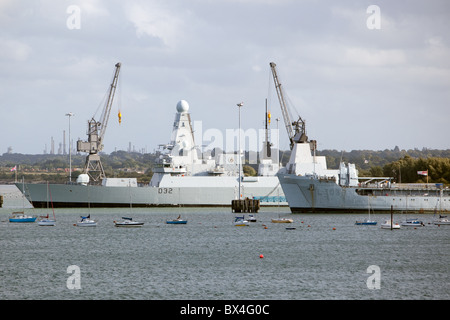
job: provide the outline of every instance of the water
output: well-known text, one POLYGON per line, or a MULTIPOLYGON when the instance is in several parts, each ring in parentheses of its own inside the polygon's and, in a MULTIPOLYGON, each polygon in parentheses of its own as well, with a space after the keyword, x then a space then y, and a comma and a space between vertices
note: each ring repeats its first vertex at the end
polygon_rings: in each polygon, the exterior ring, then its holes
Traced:
MULTIPOLYGON (((233 227, 233 216, 229 208, 135 208, 131 213, 129 209, 90 209, 91 218, 100 220, 95 228, 80 228, 72 225, 88 210, 74 209, 56 209, 57 227, 41 227, 36 224, 11 224, 7 219, 12 209, 0 209, 0 299, 83 299, 168 300, 177 299, 240 300, 267 299, 276 300, 309 299, 450 299, 450 286, 450 226, 437 226, 427 223, 433 220, 433 215, 418 215, 427 225, 418 229, 404 227, 399 230, 382 230, 379 226, 355 226, 354 221, 365 216, 350 214, 289 214, 286 209, 266 208, 257 214, 258 221, 247 227, 233 227), (142 228, 117 228, 112 224, 122 216, 132 216, 134 220, 146 222, 142 228), (73 275, 66 270, 71 264, 79 267, 81 289, 68 289, 67 280, 73 275), (367 281, 373 274, 366 271, 372 265, 380 267, 379 289, 368 289, 367 281), (166 219, 172 219, 180 214, 189 221, 186 225, 166 225, 166 219), (294 218, 293 224, 275 224, 270 222, 280 215, 294 218), (297 230, 285 230, 294 226, 297 230)), ((29 214, 44 215, 52 210, 34 209, 29 214)), ((380 223, 389 215, 377 214, 373 218, 380 223)), ((399 221, 404 218, 397 215, 399 221)))

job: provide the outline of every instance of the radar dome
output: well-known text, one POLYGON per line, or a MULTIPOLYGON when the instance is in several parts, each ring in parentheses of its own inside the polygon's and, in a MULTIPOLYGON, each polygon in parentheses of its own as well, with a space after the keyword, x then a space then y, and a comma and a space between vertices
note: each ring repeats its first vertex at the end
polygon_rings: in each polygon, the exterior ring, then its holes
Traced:
POLYGON ((184 100, 180 100, 177 104, 177 109, 178 113, 180 113, 187 112, 189 109, 189 104, 184 100))
POLYGON ((89 175, 87 174, 80 174, 77 179, 77 183, 82 185, 86 185, 85 186, 89 183, 89 175))

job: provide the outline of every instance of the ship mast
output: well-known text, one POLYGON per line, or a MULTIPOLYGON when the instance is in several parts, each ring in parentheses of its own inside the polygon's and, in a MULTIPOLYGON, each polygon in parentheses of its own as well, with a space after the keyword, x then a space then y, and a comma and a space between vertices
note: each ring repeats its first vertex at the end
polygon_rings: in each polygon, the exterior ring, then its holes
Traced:
POLYGON ((87 133, 88 137, 88 141, 77 140, 77 151, 82 152, 87 152, 88 154, 86 158, 85 164, 83 172, 84 173, 89 175, 90 179, 95 182, 99 182, 106 177, 100 158, 99 152, 103 150, 103 142, 111 109, 113 103, 114 95, 116 90, 121 63, 119 61, 115 66, 115 70, 112 82, 108 91, 108 97, 104 107, 99 121, 96 121, 93 116, 91 120, 88 120, 88 129, 87 133))

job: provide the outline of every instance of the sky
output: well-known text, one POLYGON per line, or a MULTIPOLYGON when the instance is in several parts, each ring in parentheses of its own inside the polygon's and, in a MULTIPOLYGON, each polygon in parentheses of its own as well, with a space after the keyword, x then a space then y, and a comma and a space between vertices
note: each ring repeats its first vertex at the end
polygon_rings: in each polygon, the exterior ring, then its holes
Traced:
POLYGON ((50 153, 52 136, 57 154, 65 130, 68 145, 70 121, 71 141, 86 140, 87 121, 92 118, 99 119, 117 61, 121 63, 119 82, 104 139, 104 153, 131 148, 137 151, 153 152, 161 144, 169 143, 178 100, 188 101, 198 144, 207 148, 214 139, 225 139, 225 131, 239 128, 239 102, 244 103, 240 111, 242 129, 247 132, 263 130, 266 98, 272 116, 271 129, 277 129, 276 118, 280 118, 280 149, 289 149, 289 144, 269 64, 275 61, 279 78, 294 116, 305 119, 308 137, 317 141, 318 150, 332 149, 345 151, 425 148, 450 149, 450 2, 446 0, 412 0, 408 1, 364 0, 325 1, 309 0, 164 0, 146 1, 90 0, 0 0, 0 154, 7 152, 30 154, 50 153), (211 138, 211 132, 223 132, 223 136, 211 138), (122 112, 122 123, 118 124, 117 113, 122 112))

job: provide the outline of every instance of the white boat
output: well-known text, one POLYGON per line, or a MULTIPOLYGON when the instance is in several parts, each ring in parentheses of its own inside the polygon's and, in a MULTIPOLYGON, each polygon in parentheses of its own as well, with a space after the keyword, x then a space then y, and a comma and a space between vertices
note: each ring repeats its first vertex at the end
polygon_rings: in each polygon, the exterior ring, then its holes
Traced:
MULTIPOLYGON (((56 219, 54 210, 53 205, 53 203, 52 202, 53 219, 50 219, 48 214, 48 212, 46 216, 41 216, 42 219, 38 222, 38 225, 41 226, 55 226, 56 224, 56 219)), ((47 191, 48 193, 47 198, 48 200, 48 195, 50 195, 50 201, 51 199, 51 194, 48 182, 47 184, 47 191)), ((48 206, 48 201, 47 203, 47 208, 48 206)))
POLYGON ((89 215, 86 217, 81 216, 81 220, 75 224, 77 225, 75 226, 84 227, 95 227, 97 225, 97 221, 93 220, 90 219, 90 215, 89 215))
POLYGON ((400 225, 398 223, 394 222, 393 222, 391 227, 391 220, 386 220, 381 224, 381 228, 384 229, 400 229, 400 225))
POLYGON ((446 217, 448 216, 443 216, 439 215, 439 218, 435 220, 434 219, 434 224, 437 225, 450 225, 450 220, 446 217))
POLYGON ((236 216, 235 218, 234 225, 237 226, 249 226, 249 221, 244 218, 244 216, 240 217, 241 216, 236 216))
POLYGON ((14 223, 20 223, 35 222, 35 221, 37 218, 37 216, 30 216, 26 214, 25 215, 25 210, 24 197, 22 197, 22 203, 23 211, 21 211, 13 212, 11 216, 9 218, 9 222, 14 223))
POLYGON ((56 220, 54 219, 50 219, 48 215, 45 217, 42 218, 44 219, 41 219, 38 223, 39 226, 55 226, 56 224, 56 220))
POLYGON ((426 225, 421 221, 416 218, 412 218, 410 219, 406 219, 406 220, 402 222, 401 226, 406 226, 421 227, 426 225))
POLYGON ((141 222, 133 221, 132 218, 124 217, 122 217, 122 221, 114 221, 115 226, 118 227, 140 227, 145 223, 141 222))
POLYGON ((293 223, 293 219, 287 218, 276 218, 271 220, 273 224, 274 223, 293 223))
POLYGON ((252 214, 251 213, 247 219, 247 221, 252 222, 257 222, 257 221, 256 217, 252 214))

